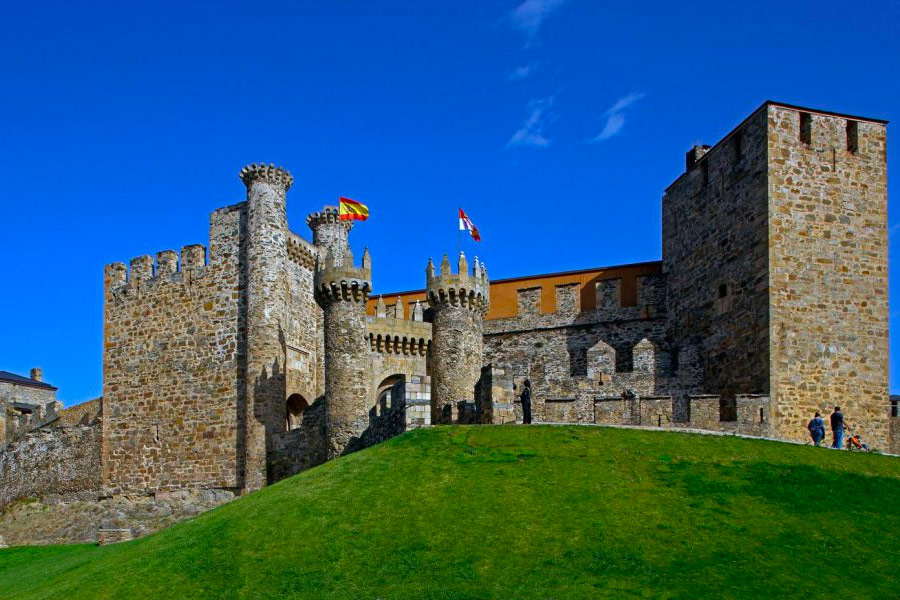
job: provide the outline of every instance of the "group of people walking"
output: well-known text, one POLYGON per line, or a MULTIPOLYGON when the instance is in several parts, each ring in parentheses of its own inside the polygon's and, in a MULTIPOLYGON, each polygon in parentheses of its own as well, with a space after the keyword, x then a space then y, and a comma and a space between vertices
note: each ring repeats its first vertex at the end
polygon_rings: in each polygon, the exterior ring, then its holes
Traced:
MULTIPOLYGON (((839 405, 835 407, 830 417, 830 422, 833 438, 831 448, 838 449, 844 448, 843 447, 845 429, 849 429, 845 422, 844 416, 839 405)), ((825 438, 826 433, 824 420, 821 416, 820 412, 817 411, 812 419, 807 426, 813 442, 815 446, 819 446, 825 438)), ((865 446, 868 450, 868 446, 860 443, 858 436, 853 436, 850 441, 858 446, 865 446)))

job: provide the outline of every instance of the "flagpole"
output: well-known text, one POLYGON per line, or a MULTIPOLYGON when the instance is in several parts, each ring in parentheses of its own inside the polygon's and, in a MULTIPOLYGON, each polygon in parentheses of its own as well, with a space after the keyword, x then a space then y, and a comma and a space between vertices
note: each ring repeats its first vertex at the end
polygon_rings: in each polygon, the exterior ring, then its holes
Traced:
POLYGON ((459 218, 457 218, 457 222, 458 242, 458 248, 457 259, 461 251, 461 230, 459 226, 459 218))

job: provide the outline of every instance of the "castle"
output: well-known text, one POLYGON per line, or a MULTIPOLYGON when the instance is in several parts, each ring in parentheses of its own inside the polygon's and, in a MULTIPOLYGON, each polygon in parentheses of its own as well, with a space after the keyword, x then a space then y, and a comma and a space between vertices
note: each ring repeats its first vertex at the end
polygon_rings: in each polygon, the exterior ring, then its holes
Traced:
POLYGON ((623 424, 730 431, 804 442, 808 418, 839 404, 875 447, 898 451, 900 431, 890 413, 888 394, 888 268, 885 122, 767 101, 714 146, 696 146, 687 153, 685 171, 663 192, 662 261, 490 281, 485 264, 460 254, 435 263, 424 258, 423 290, 376 295, 377 256, 354 257, 347 240, 353 226, 329 206, 307 216, 311 242, 288 227, 285 206, 293 178, 285 169, 256 163, 241 170, 247 200, 212 212, 208 249, 198 244, 105 267, 103 390, 98 455, 100 495, 160 493, 185 488, 250 490, 414 427, 448 423, 509 423, 522 420, 516 392, 526 378, 532 382, 534 422, 623 424))

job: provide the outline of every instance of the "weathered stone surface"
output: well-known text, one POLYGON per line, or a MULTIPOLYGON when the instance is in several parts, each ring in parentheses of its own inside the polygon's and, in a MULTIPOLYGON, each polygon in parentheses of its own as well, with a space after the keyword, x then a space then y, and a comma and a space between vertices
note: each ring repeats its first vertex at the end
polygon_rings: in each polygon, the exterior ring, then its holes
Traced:
POLYGON ((371 287, 371 270, 366 266, 354 268, 352 255, 347 249, 338 263, 330 252, 324 261, 320 261, 315 272, 315 297, 324 312, 325 381, 326 457, 333 458, 356 446, 363 433, 369 427, 370 389, 369 343, 367 339, 365 309, 371 287))
POLYGON ((839 404, 850 422, 876 447, 888 446, 888 366, 889 346, 886 132, 885 124, 812 113, 809 144, 800 140, 800 111, 772 105, 768 110, 769 279, 770 299, 769 359, 771 363, 772 424, 779 438, 806 440, 805 424, 816 409, 826 414, 839 404), (856 150, 849 150, 848 123, 856 123, 856 150))
MULTIPOLYGON (((483 316, 489 306, 489 284, 485 268, 475 259, 471 275, 464 254, 460 252, 456 274, 452 273, 449 260, 445 254, 437 275, 430 260, 426 270, 426 284, 429 305, 433 312, 432 376, 432 409, 431 420, 433 424, 460 422, 459 410, 460 405, 471 404, 474 412, 475 386, 480 376, 482 364, 483 316)), ((465 422, 473 417, 467 416, 461 420, 465 422)))
POLYGON ((0 509, 19 499, 39 497, 56 500, 93 499, 99 496, 101 488, 100 467, 100 424, 89 426, 57 427, 40 429, 29 433, 9 445, 0 455, 0 509))
POLYGON ((689 343, 699 345, 704 366, 702 390, 731 398, 741 394, 769 394, 772 401, 770 426, 777 437, 806 440, 806 424, 816 410, 826 413, 840 404, 851 422, 860 424, 877 447, 888 447, 888 329, 886 157, 884 123, 766 103, 720 143, 704 152, 666 191, 663 201, 663 251, 670 301, 669 335, 676 347, 689 343), (809 116, 807 132, 800 132, 801 112, 809 116))
POLYGON ((99 529, 98 532, 97 541, 98 545, 105 545, 132 540, 134 536, 131 529, 123 528, 117 529, 99 529))
POLYGON ((243 434, 238 431, 244 422, 243 409, 246 399, 238 376, 246 357, 244 329, 238 320, 246 302, 244 278, 238 265, 242 256, 242 223, 246 222, 246 203, 214 211, 210 224, 210 263, 206 266, 202 246, 183 248, 181 269, 154 277, 144 266, 128 281, 126 265, 117 262, 105 268, 103 439, 102 464, 104 493, 145 492, 194 486, 233 488, 243 484, 239 471, 239 456, 243 457, 243 434))
POLYGON ((29 498, 12 504, 0 514, 0 533, 12 545, 79 543, 98 542, 98 530, 103 529, 128 529, 136 537, 144 536, 199 514, 234 499, 234 494, 230 490, 198 489, 158 494, 154 496, 143 496, 121 495, 97 500, 41 500, 29 498))
POLYGON ((56 400, 57 388, 44 382, 42 369, 36 367, 31 369, 29 377, 13 374, 0 375, 0 449, 31 431, 57 419, 58 415, 62 408, 62 403, 56 400))

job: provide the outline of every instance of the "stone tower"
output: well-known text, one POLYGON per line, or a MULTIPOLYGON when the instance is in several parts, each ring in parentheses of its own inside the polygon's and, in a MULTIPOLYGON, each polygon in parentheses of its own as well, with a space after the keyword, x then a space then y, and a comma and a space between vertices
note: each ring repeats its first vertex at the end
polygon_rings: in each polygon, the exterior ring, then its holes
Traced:
POLYGON ((285 326, 287 301, 285 276, 287 257, 286 193, 293 183, 293 177, 285 170, 274 165, 252 164, 241 169, 240 176, 247 188, 247 267, 246 360, 244 420, 244 451, 238 458, 244 460, 243 488, 250 491, 260 488, 267 483, 267 442, 281 426, 282 408, 285 398, 284 349, 280 334, 285 326))
POLYGON ((676 347, 695 346, 703 362, 702 388, 732 401, 737 394, 769 394, 772 432, 776 437, 805 441, 808 437, 805 425, 816 410, 826 414, 839 404, 851 422, 865 422, 865 436, 880 447, 888 447, 888 250, 886 160, 886 122, 770 102, 765 103, 714 147, 693 147, 687 156, 685 173, 668 187, 663 198, 663 255, 669 295, 669 335, 676 347))
POLYGON ((438 424, 458 422, 460 403, 474 403, 475 386, 479 379, 482 363, 483 329, 483 317, 489 306, 489 283, 485 267, 476 260, 470 276, 465 255, 461 252, 458 261, 458 274, 452 274, 449 260, 445 254, 440 266, 440 273, 436 276, 434 265, 430 258, 426 271, 426 290, 433 317, 431 423, 438 424))
POLYGON ((368 426, 368 411, 370 404, 368 346, 366 340, 366 304, 371 287, 371 263, 368 250, 364 253, 361 268, 355 268, 347 237, 353 223, 340 221, 337 209, 326 206, 322 212, 312 214, 307 219, 320 253, 317 263, 314 281, 316 301, 324 312, 325 389, 326 423, 325 459, 330 459, 343 454, 359 438, 368 426))

